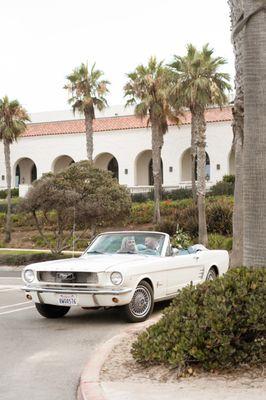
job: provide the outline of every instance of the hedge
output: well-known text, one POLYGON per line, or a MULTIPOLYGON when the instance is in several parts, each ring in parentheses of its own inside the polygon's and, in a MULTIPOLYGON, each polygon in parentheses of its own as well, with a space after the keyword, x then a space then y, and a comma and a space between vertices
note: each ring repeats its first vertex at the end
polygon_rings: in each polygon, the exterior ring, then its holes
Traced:
POLYGON ((180 291, 168 308, 164 310, 164 315, 158 323, 150 327, 138 337, 132 348, 133 357, 140 363, 165 364, 170 366, 183 368, 192 367, 196 365, 208 370, 229 368, 250 365, 258 365, 266 361, 266 314, 265 310, 266 298, 266 268, 248 269, 243 267, 228 272, 224 277, 195 286, 189 286, 180 291))

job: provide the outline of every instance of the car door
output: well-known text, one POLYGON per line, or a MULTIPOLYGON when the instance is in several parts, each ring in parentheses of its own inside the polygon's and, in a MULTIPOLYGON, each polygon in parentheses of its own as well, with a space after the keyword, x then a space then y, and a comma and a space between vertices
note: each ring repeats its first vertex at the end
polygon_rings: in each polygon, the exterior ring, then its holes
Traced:
POLYGON ((202 265, 199 252, 192 254, 180 254, 173 256, 168 257, 168 263, 166 272, 167 276, 167 283, 166 292, 167 296, 175 294, 178 290, 191 283, 195 284, 199 282, 199 277, 202 267, 202 265))

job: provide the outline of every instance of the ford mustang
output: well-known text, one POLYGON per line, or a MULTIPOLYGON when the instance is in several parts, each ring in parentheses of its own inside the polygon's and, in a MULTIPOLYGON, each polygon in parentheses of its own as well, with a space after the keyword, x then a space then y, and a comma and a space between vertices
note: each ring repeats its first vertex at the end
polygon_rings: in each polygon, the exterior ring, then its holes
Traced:
POLYGON ((21 274, 26 286, 22 288, 26 293, 26 297, 34 302, 37 310, 43 316, 49 318, 58 318, 63 316, 73 307, 92 308, 120 306, 127 320, 131 322, 141 322, 148 318, 152 312, 154 303, 159 301, 173 298, 181 288, 189 284, 197 284, 207 280, 211 280, 223 274, 228 270, 229 260, 228 252, 223 250, 209 250, 201 245, 195 245, 185 249, 178 249, 171 246, 169 235, 161 232, 142 231, 105 232, 97 236, 82 255, 78 258, 74 258, 37 263, 26 266, 21 274))

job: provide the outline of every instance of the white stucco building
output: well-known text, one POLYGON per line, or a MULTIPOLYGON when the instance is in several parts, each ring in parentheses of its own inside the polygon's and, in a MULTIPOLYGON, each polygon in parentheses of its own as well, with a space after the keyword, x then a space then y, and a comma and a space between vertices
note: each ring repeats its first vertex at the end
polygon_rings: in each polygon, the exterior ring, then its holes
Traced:
MULTIPOLYGON (((84 119, 74 118, 72 112, 35 113, 31 116, 32 120, 23 136, 19 138, 17 143, 11 145, 12 187, 20 186, 20 193, 23 194, 34 179, 41 177, 43 173, 50 171, 56 172, 66 168, 70 163, 86 159, 85 128, 84 119)), ((95 165, 101 168, 112 170, 118 178, 120 183, 129 186, 134 193, 149 190, 152 183, 151 162, 151 130, 144 121, 139 120, 128 111, 118 107, 113 107, 106 110, 104 114, 98 114, 94 122, 94 157, 95 165)), ((206 134, 206 148, 207 156, 206 175, 210 185, 222 179, 223 175, 234 173, 234 156, 231 150, 233 136, 231 124, 232 120, 231 107, 221 109, 213 107, 206 112, 207 129, 206 134)), ((190 185, 191 176, 190 153, 190 114, 187 112, 180 127, 169 125, 168 131, 164 137, 164 145, 162 151, 163 185, 166 189, 170 189, 190 185)), ((3 146, 0 142, 0 188, 6 188, 6 178, 3 146)))

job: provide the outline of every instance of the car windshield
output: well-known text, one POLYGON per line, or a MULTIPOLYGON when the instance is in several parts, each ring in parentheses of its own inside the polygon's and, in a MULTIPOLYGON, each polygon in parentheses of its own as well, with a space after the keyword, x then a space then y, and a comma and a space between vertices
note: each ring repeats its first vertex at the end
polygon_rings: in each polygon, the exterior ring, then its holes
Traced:
POLYGON ((145 232, 141 233, 137 232, 129 232, 125 233, 121 233, 103 234, 98 236, 86 250, 85 254, 115 254, 113 253, 122 254, 141 254, 146 255, 161 256, 163 246, 165 238, 165 235, 156 233, 152 233, 145 232))

